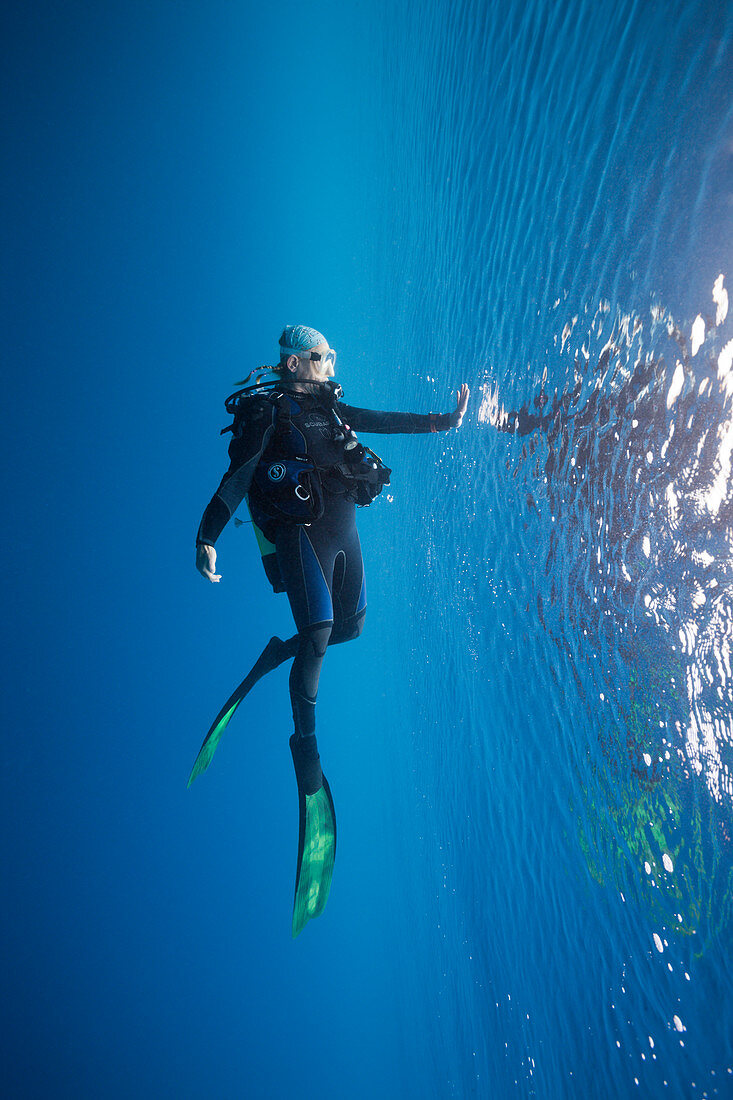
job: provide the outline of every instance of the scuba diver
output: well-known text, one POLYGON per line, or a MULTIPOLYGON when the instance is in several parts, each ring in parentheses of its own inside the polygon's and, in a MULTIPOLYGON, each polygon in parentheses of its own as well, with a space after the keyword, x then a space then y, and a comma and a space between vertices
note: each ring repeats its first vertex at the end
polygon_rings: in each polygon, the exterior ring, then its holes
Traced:
POLYGON ((389 481, 390 471, 373 452, 358 441, 355 431, 385 434, 438 432, 461 426, 470 394, 465 382, 457 392, 455 411, 445 414, 388 413, 352 407, 342 402, 342 388, 334 382, 336 354, 319 331, 304 325, 288 325, 279 339, 279 365, 254 371, 256 382, 232 394, 224 404, 234 419, 229 449, 230 465, 202 517, 196 540, 196 566, 205 579, 217 583, 215 542, 243 499, 247 499, 266 574, 275 592, 287 593, 297 632, 291 639, 271 638, 253 668, 221 710, 208 733, 191 772, 189 784, 205 770, 226 727, 240 702, 262 676, 292 658, 289 686, 294 728, 290 743, 299 794, 300 832, 292 932, 295 937, 309 919, 320 914, 326 903, 335 853, 335 819, 330 791, 322 771, 316 739, 315 709, 320 673, 327 647, 359 638, 366 612, 365 576, 355 518, 356 506, 368 505, 389 481), (262 382, 263 371, 274 371, 276 378, 262 382))

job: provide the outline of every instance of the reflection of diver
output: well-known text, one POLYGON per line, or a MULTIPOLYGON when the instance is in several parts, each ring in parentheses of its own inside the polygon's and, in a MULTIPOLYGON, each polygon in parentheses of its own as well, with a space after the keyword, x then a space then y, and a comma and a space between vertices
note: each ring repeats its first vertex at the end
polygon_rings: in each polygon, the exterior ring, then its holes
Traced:
POLYGON ((322 910, 327 895, 335 845, 335 823, 328 785, 323 778, 315 734, 315 706, 321 666, 328 646, 359 637, 367 608, 364 572, 355 518, 356 505, 369 504, 389 481, 389 472, 376 455, 358 441, 355 430, 385 434, 437 432, 461 425, 470 393, 464 384, 458 394, 456 409, 450 414, 383 413, 342 404, 340 387, 332 383, 336 354, 318 331, 301 325, 286 327, 280 339, 279 381, 246 387, 227 400, 227 408, 234 416, 229 468, 203 515, 197 538, 197 568, 211 581, 218 581, 214 543, 241 501, 247 498, 268 578, 276 592, 286 591, 298 633, 286 642, 273 637, 253 669, 221 711, 208 734, 191 775, 190 783, 208 764, 221 735, 237 706, 259 677, 291 657, 290 691, 294 728, 291 745, 301 805, 301 825, 293 934, 322 910))
MULTIPOLYGON (((592 524, 602 525, 603 557, 614 568, 603 582, 617 610, 624 617, 638 612, 638 606, 629 607, 629 598, 639 598, 641 573, 649 578, 654 566, 642 552, 643 534, 650 529, 657 530, 660 517, 667 513, 668 490, 674 485, 677 514, 666 544, 665 587, 684 591, 692 576, 689 559, 672 544, 678 530, 683 530, 688 543, 707 552, 717 533, 733 528, 733 495, 726 494, 713 517, 697 503, 710 487, 710 473, 718 462, 721 395, 714 360, 698 357, 693 377, 684 337, 670 322, 670 334, 679 346, 678 354, 691 373, 669 407, 667 370, 663 357, 639 358, 632 367, 622 360, 623 348, 610 339, 593 370, 598 381, 589 393, 584 381, 591 368, 588 360, 575 360, 575 383, 561 393, 547 394, 545 374, 534 399, 509 412, 497 404, 490 418, 497 430, 528 438, 521 456, 534 455, 542 436, 548 449, 544 463, 548 500, 553 516, 563 511, 572 530, 584 519, 588 526, 576 534, 588 541, 592 524)), ((547 566, 551 565, 558 548, 560 527, 551 532, 547 566)), ((585 579, 587 563, 576 562, 585 579)), ((667 627, 676 634, 678 623, 670 622, 667 627)))
MULTIPOLYGON (((617 668, 615 718, 607 705, 596 714, 602 763, 579 769, 578 784, 587 807, 579 816, 581 843, 592 872, 600 881, 610 872, 624 891, 629 888, 626 866, 645 866, 650 903, 683 932, 709 937, 729 919, 722 911, 731 895, 731 883, 723 880, 725 856, 730 853, 730 821, 724 805, 709 798, 697 802, 690 746, 663 738, 659 728, 682 731, 689 724, 688 663, 676 642, 684 622, 702 623, 701 607, 716 598, 694 599, 711 582, 713 569, 724 582, 727 566, 718 556, 715 539, 725 538, 733 523, 730 493, 725 495, 713 513, 702 504, 719 456, 721 410, 725 408, 713 359, 699 356, 693 367, 678 329, 669 331, 679 346, 675 385, 671 385, 662 357, 641 358, 632 366, 623 359, 625 349, 610 340, 594 369, 597 385, 588 385, 589 364, 576 361, 575 380, 564 392, 547 393, 546 375, 532 399, 507 412, 493 395, 487 403, 494 427, 525 440, 514 473, 532 455, 535 463, 532 489, 543 480, 552 522, 546 563, 550 601, 536 593, 539 621, 569 661, 581 698, 586 697, 587 683, 576 665, 575 647, 553 622, 548 606, 560 607, 578 637, 587 637, 605 669, 617 668), (717 879, 720 907, 710 883, 717 879)), ((528 506, 540 510, 530 493, 528 506)))

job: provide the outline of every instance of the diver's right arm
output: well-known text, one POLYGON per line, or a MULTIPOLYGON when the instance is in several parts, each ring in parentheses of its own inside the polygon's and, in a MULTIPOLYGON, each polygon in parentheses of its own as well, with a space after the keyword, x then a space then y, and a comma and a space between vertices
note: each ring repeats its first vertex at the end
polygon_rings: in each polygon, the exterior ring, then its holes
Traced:
POLYGON ((245 422, 240 435, 232 439, 229 449, 230 466, 203 514, 196 538, 196 567, 202 575, 212 582, 218 582, 221 576, 215 573, 216 558, 215 543, 222 530, 248 492, 254 472, 262 454, 274 430, 274 409, 268 402, 267 407, 260 410, 245 422))

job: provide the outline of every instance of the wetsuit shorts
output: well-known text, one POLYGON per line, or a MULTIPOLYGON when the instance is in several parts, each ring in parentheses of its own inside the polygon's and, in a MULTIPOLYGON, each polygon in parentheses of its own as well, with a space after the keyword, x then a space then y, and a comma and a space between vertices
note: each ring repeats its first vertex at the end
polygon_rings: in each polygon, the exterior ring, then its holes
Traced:
POLYGON ((304 634, 319 624, 333 621, 336 632, 364 612, 366 605, 365 577, 360 543, 355 520, 355 505, 341 497, 326 494, 324 515, 311 525, 279 525, 274 537, 278 564, 298 632, 304 634))

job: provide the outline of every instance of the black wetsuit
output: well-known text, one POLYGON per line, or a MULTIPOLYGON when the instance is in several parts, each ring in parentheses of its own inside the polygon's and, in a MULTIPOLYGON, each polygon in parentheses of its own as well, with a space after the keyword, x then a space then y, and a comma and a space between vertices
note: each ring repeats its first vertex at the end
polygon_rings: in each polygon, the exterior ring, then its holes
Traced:
MULTIPOLYGON (((307 740, 308 752, 315 755, 315 705, 321 666, 328 645, 355 639, 361 632, 366 611, 366 594, 362 556, 355 520, 355 503, 348 498, 348 488, 336 476, 329 476, 328 469, 343 462, 343 447, 331 409, 354 431, 381 433, 422 433, 446 430, 451 426, 450 414, 389 413, 355 408, 334 400, 328 391, 296 392, 287 388, 291 400, 289 422, 298 440, 298 453, 305 451, 321 471, 325 508, 321 517, 307 525, 260 519, 252 496, 250 506, 254 517, 276 549, 279 588, 286 590, 298 633, 292 649, 294 660, 290 676, 290 691, 296 735, 307 740)), ((257 465, 276 452, 278 407, 271 399, 262 395, 248 399, 246 416, 241 419, 229 449, 230 467, 205 511, 197 535, 197 544, 213 544, 241 501, 249 492, 257 465)))

